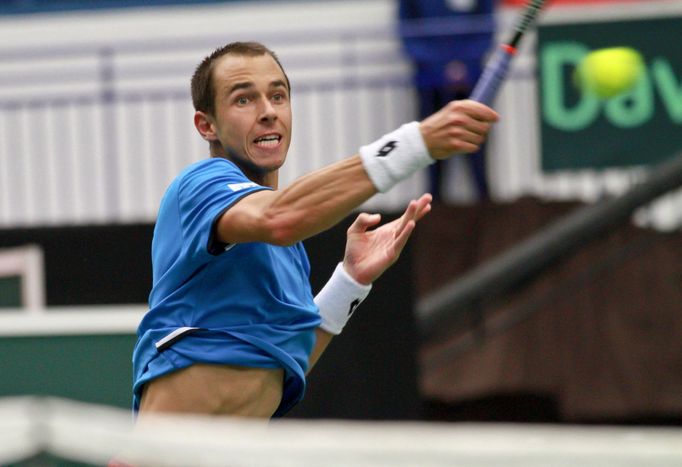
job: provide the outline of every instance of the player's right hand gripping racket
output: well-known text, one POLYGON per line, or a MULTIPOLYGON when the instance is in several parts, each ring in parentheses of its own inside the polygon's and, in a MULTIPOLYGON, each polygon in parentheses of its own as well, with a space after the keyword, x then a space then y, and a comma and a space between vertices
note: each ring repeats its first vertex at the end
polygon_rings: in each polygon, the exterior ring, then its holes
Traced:
POLYGON ((512 57, 516 54, 518 45, 524 34, 533 22, 546 0, 531 0, 525 7, 515 27, 513 36, 510 41, 502 44, 500 46, 486 65, 482 75, 471 94, 470 99, 490 106, 492 103, 508 71, 512 57))

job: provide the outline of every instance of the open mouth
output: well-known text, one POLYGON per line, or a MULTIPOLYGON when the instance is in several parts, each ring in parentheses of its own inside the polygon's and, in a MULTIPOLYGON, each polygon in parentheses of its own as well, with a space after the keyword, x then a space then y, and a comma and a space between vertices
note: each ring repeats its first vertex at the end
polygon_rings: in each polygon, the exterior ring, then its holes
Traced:
POLYGON ((257 146, 261 147, 266 148, 274 147, 278 145, 282 138, 280 134, 267 134, 269 135, 264 135, 255 139, 254 142, 257 146))

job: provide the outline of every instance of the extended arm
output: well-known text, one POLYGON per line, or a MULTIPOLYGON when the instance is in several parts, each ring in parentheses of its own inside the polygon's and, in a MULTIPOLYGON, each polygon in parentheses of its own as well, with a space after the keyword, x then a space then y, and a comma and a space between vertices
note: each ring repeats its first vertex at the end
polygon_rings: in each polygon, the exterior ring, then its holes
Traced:
MULTIPOLYGON (((282 245, 292 244, 330 228, 348 215, 357 207, 380 190, 384 191, 394 183, 408 176, 419 167, 403 167, 409 162, 410 151, 395 150, 389 157, 369 157, 366 152, 361 156, 356 155, 299 178, 290 186, 281 190, 257 192, 246 197, 226 212, 217 223, 217 236, 224 244, 259 241, 282 245), (406 157, 395 159, 394 155, 406 157)), ((483 142, 492 122, 497 119, 497 114, 487 106, 471 101, 454 101, 418 125, 423 145, 433 159, 447 158, 456 153, 476 151, 483 142)), ((370 152, 377 146, 381 154, 383 138, 365 148, 370 152)))
POLYGON ((309 237, 330 228, 344 218, 355 208, 376 193, 376 189, 368 177, 359 156, 354 156, 328 166, 299 178, 291 185, 281 190, 257 192, 244 198, 223 215, 217 225, 219 239, 225 243, 236 243, 258 241, 281 245, 291 244, 309 237))

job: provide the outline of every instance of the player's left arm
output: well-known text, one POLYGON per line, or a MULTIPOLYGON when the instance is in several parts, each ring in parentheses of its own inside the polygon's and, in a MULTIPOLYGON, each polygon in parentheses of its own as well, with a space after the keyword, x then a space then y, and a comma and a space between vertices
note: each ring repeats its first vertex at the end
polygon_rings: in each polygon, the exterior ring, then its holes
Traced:
POLYGON ((381 220, 381 215, 361 213, 347 230, 347 242, 343 262, 339 264, 331 279, 314 299, 319 307, 322 323, 316 331, 316 343, 310 356, 308 372, 313 367, 334 336, 339 334, 351 314, 369 292, 372 283, 397 261, 418 221, 431 211, 431 194, 424 194, 419 199, 411 201, 401 217, 372 230, 381 220))

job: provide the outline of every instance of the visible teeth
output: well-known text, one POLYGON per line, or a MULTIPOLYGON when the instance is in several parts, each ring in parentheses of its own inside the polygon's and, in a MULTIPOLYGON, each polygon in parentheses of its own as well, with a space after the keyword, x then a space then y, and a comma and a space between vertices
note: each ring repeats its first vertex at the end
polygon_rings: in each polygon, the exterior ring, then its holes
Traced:
POLYGON ((276 135, 267 135, 263 137, 261 137, 256 139, 255 142, 258 146, 267 147, 273 147, 277 145, 279 143, 280 137, 276 135))
POLYGON ((275 135, 268 135, 257 139, 256 142, 269 141, 278 141, 279 139, 279 137, 275 135))

